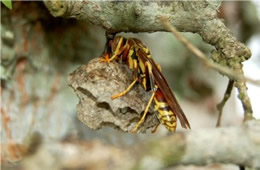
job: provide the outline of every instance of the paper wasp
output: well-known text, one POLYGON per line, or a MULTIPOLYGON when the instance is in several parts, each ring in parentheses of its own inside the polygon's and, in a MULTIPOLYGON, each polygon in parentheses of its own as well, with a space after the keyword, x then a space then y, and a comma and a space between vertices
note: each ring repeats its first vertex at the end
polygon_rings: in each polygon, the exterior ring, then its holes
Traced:
MULTIPOLYGON (((124 95, 131 90, 134 85, 139 82, 146 91, 152 90, 152 94, 148 103, 145 109, 142 117, 131 132, 136 133, 137 129, 144 121, 152 102, 154 102, 154 108, 157 112, 157 117, 162 125, 163 124, 169 131, 175 131, 177 126, 177 118, 179 119, 182 127, 185 128, 190 128, 189 123, 185 115, 177 101, 168 84, 161 72, 161 69, 159 65, 155 63, 151 56, 150 51, 141 41, 135 38, 129 38, 127 39, 121 36, 117 36, 111 38, 107 37, 107 41, 104 53, 105 57, 100 59, 100 61, 109 62, 114 60, 122 63, 127 65, 132 71, 133 76, 134 80, 124 91, 110 98, 114 99, 124 95)), ((158 124, 152 132, 155 132, 157 128, 160 124, 158 124)))

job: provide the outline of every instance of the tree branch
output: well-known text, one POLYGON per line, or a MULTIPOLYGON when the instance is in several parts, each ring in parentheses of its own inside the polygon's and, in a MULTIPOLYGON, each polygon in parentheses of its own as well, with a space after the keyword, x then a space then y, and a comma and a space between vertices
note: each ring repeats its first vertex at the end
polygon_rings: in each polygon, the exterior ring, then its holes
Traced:
MULTIPOLYGON (((145 155, 149 157, 150 163, 154 162, 161 166, 159 168, 182 164, 206 165, 210 163, 231 163, 239 165, 243 165, 247 167, 260 168, 260 121, 250 121, 241 127, 234 127, 213 129, 194 131, 189 132, 185 133, 179 133, 175 135, 165 138, 161 140, 146 144, 146 148, 145 155)), ((147 161, 145 156, 140 160, 139 165, 140 169, 145 169, 145 161, 147 161)))
POLYGON ((178 30, 188 32, 198 32, 204 21, 209 21, 216 18, 216 11, 222 2, 218 1, 213 2, 211 1, 185 2, 186 1, 144 1, 140 0, 134 1, 89 1, 85 0, 81 1, 72 0, 68 1, 43 1, 53 16, 58 16, 71 17, 88 21, 93 24, 101 26, 109 32, 115 33, 120 32, 145 32, 166 31, 159 18, 163 16, 169 20, 178 30))
MULTIPOLYGON (((241 62, 247 59, 251 56, 250 50, 243 44, 237 41, 230 31, 218 17, 217 19, 217 11, 221 4, 220 1, 172 1, 154 1, 150 2, 141 0, 135 1, 73 1, 75 0, 65 1, 57 1, 44 1, 48 9, 49 9, 53 16, 58 16, 71 17, 91 22, 92 24, 101 26, 107 31, 111 33, 126 32, 145 32, 168 31, 160 21, 161 17, 166 18, 173 27, 182 32, 191 32, 200 34, 204 40, 206 42, 216 47, 216 51, 218 55, 223 54, 221 55, 231 59, 235 58, 241 62)), ((214 58, 220 60, 219 56, 214 58)))
MULTIPOLYGON (((215 48, 212 52, 211 56, 214 61, 225 67, 219 67, 215 68, 216 65, 210 65, 214 68, 226 73, 226 75, 230 75, 226 68, 228 68, 242 75, 243 75, 242 66, 243 68, 242 62, 250 58, 251 52, 244 44, 237 41, 230 31, 218 17, 217 19, 217 11, 220 5, 220 1, 193 1, 189 2, 185 1, 155 1, 149 2, 140 0, 138 1, 128 1, 124 2, 116 1, 75 1, 44 1, 46 6, 54 16, 73 17, 82 20, 86 20, 96 25, 102 26, 106 31, 111 33, 126 32, 144 32, 167 31, 164 27, 159 18, 165 18, 172 25, 182 32, 191 32, 200 34, 204 41, 214 46, 215 48)), ((245 112, 245 119, 252 119, 252 110, 249 98, 247 94, 245 82, 240 79, 235 84, 239 91, 240 95, 240 99, 243 105, 245 112)), ((242 76, 234 76, 240 78, 242 76)))
POLYGON ((251 120, 247 122, 240 127, 233 127, 181 132, 161 139, 140 144, 136 147, 132 147, 118 148, 113 146, 105 145, 99 142, 95 141, 90 142, 86 141, 76 142, 70 141, 59 143, 52 143, 44 144, 38 148, 37 152, 32 156, 25 158, 22 164, 25 168, 23 169, 33 169, 30 167, 38 167, 38 163, 41 162, 42 169, 57 167, 58 170, 60 166, 64 169, 69 168, 74 169, 87 167, 91 169, 101 170, 112 169, 136 169, 140 170, 151 169, 155 170, 172 167, 181 164, 188 165, 190 164, 202 166, 213 163, 234 164, 247 167, 256 168, 260 168, 260 121, 251 120))

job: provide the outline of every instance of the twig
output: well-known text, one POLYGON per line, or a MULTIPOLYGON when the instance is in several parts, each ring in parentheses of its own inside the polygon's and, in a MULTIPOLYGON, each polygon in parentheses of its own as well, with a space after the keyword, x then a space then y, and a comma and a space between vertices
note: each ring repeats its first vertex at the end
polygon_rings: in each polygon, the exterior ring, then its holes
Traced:
POLYGON ((176 37, 178 39, 192 52, 207 66, 212 68, 227 76, 232 80, 236 80, 235 85, 237 88, 239 92, 239 96, 238 96, 242 103, 244 110, 244 120, 250 120, 254 118, 252 112, 253 114, 252 108, 249 97, 247 93, 246 81, 249 82, 259 85, 260 85, 260 81, 258 80, 253 80, 244 76, 243 74, 242 65, 240 62, 245 61, 243 60, 238 61, 237 65, 231 66, 237 71, 234 71, 226 67, 224 67, 216 63, 214 63, 207 59, 207 57, 198 49, 194 46, 175 29, 165 18, 161 18, 161 21, 165 27, 169 29, 176 37))
POLYGON ((216 70, 232 79, 238 80, 245 81, 255 84, 260 85, 260 80, 254 80, 234 71, 228 68, 212 62, 208 59, 206 55, 205 55, 197 48, 184 37, 167 21, 168 20, 162 17, 161 20, 161 21, 165 27, 175 35, 178 40, 182 42, 185 46, 201 60, 206 66, 216 70))
POLYGON ((217 106, 217 108, 219 112, 218 118, 216 126, 219 127, 221 126, 221 121, 223 109, 226 102, 230 97, 233 87, 234 83, 234 80, 229 80, 229 81, 226 91, 222 100, 217 106))
POLYGON ((249 120, 254 119, 253 114, 253 112, 251 104, 250 99, 247 93, 247 87, 245 81, 237 81, 235 82, 235 86, 238 90, 238 94, 239 93, 238 97, 241 101, 244 111, 244 121, 245 121, 249 120))

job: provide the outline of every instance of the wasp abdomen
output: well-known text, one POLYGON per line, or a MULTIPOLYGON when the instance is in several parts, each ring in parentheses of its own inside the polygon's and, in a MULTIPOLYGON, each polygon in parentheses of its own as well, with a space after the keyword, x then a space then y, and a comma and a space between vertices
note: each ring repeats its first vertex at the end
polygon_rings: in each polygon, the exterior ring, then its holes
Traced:
POLYGON ((177 119, 175 114, 170 107, 167 102, 163 94, 160 89, 157 89, 155 93, 154 102, 155 102, 154 107, 154 108, 157 112, 157 116, 161 124, 162 124, 170 131, 175 131, 177 126, 177 119))

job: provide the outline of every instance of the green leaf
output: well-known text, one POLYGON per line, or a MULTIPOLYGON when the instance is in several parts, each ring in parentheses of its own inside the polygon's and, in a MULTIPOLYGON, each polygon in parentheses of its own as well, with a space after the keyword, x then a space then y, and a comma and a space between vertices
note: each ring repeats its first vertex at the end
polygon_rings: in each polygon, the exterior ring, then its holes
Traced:
POLYGON ((7 8, 12 9, 12 0, 1 0, 2 2, 7 8))

